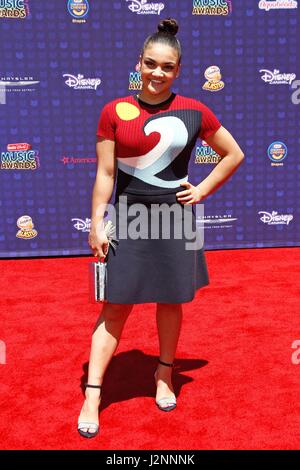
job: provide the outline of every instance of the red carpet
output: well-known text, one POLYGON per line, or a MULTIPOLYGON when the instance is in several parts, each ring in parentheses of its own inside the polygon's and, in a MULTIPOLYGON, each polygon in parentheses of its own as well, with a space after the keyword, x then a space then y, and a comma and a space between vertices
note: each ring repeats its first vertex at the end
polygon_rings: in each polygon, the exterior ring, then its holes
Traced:
POLYGON ((179 407, 171 413, 160 412, 155 406, 153 375, 156 366, 157 342, 155 323, 155 304, 135 306, 126 326, 122 341, 105 379, 100 419, 100 433, 95 439, 87 440, 78 435, 75 424, 84 398, 80 386, 86 373, 91 334, 101 306, 87 303, 87 265, 93 258, 84 257, 57 259, 1 260, 2 288, 0 340, 6 344, 6 364, 0 364, 1 380, 0 390, 1 410, 0 435, 2 449, 267 449, 298 449, 300 445, 300 365, 292 363, 292 343, 300 337, 300 248, 273 248, 217 251, 207 252, 211 285, 199 291, 194 302, 184 305, 184 320, 174 378, 179 407))

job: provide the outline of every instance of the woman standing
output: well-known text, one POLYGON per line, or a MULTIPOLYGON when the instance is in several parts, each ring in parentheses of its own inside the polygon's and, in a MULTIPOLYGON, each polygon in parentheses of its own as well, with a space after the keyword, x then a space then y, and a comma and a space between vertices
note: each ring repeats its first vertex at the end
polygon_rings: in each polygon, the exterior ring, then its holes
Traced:
POLYGON ((94 254, 103 260, 108 254, 108 240, 102 228, 105 205, 110 201, 117 175, 115 207, 117 218, 116 228, 119 244, 115 252, 109 249, 107 299, 93 333, 84 403, 78 421, 78 432, 85 437, 95 437, 99 431, 98 414, 103 376, 118 345, 127 317, 136 303, 155 302, 160 351, 155 375, 157 407, 163 411, 171 411, 177 406, 172 383, 172 369, 179 337, 182 317, 182 303, 189 302, 193 299, 196 291, 209 283, 204 251, 191 237, 191 232, 195 237, 196 220, 193 206, 207 197, 228 179, 241 163, 244 156, 236 141, 221 124, 211 110, 199 101, 173 93, 171 89, 174 80, 179 76, 181 64, 181 47, 176 35, 178 28, 176 20, 168 18, 159 23, 158 31, 145 40, 138 64, 142 81, 142 89, 139 94, 118 98, 106 104, 102 110, 97 131, 97 149, 98 165, 92 200, 91 230, 89 236, 89 244, 94 254), (188 182, 188 165, 191 153, 198 137, 205 140, 222 158, 220 162, 205 179, 195 186, 188 182), (133 208, 136 203, 142 206, 142 223, 137 225, 133 208), (120 236, 122 230, 135 227, 135 232, 128 230, 126 237, 120 236), (187 235, 184 225, 187 219, 191 221, 187 235), (162 227, 157 221, 162 213, 162 227), (189 249, 186 244, 194 241, 189 249))

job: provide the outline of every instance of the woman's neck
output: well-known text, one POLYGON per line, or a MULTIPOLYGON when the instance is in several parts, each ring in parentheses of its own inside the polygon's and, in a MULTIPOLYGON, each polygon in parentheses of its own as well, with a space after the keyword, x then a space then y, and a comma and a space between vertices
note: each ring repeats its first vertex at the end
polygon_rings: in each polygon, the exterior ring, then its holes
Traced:
POLYGON ((157 95, 152 95, 145 93, 142 89, 141 91, 137 96, 139 99, 149 104, 158 104, 165 101, 173 94, 171 90, 167 90, 167 91, 161 94, 157 95))

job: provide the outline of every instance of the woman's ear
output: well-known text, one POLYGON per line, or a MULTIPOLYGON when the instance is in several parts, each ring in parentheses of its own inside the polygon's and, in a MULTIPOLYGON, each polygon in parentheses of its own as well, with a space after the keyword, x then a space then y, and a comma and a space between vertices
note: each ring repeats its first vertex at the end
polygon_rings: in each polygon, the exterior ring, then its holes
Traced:
POLYGON ((178 67, 176 74, 176 77, 174 78, 178 78, 180 74, 180 72, 181 68, 180 70, 181 64, 179 64, 178 67))

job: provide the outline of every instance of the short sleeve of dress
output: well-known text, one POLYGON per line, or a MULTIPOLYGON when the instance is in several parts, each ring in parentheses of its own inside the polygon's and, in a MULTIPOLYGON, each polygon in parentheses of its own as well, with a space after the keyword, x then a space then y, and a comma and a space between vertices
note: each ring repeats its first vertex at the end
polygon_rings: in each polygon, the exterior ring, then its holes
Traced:
POLYGON ((115 140, 115 128, 116 128, 115 124, 113 120, 112 112, 112 108, 110 104, 109 103, 103 106, 98 123, 96 135, 99 137, 103 137, 108 139, 111 140, 115 140))
POLYGON ((202 104, 201 103, 202 109, 202 118, 201 127, 199 135, 200 138, 204 140, 212 134, 216 132, 221 126, 220 122, 215 115, 206 105, 202 104))

